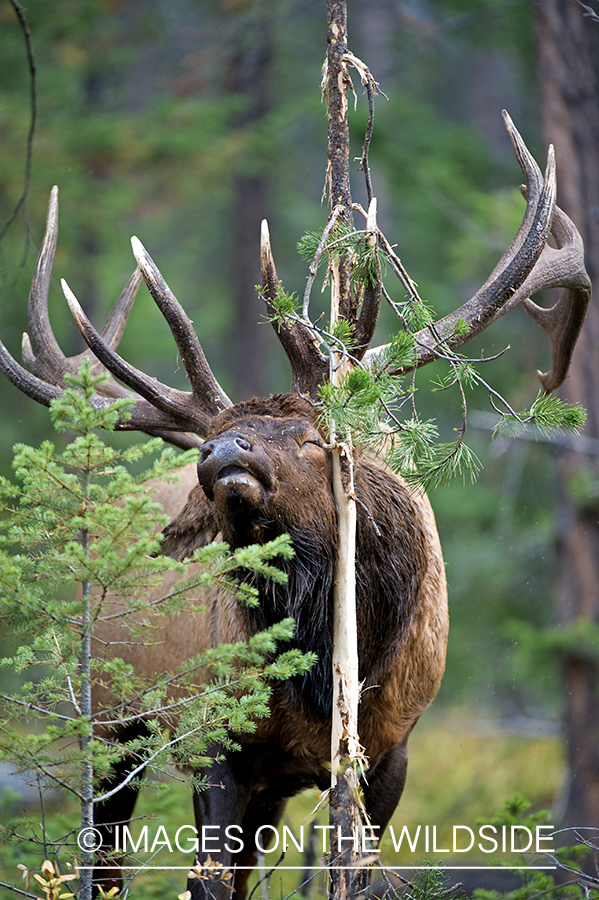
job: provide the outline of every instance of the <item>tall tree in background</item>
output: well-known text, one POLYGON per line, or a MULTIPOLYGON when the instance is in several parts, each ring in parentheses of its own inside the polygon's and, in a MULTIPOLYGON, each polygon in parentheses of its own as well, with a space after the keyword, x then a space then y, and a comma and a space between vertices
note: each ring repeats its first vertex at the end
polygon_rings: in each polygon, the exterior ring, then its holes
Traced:
MULTIPOLYGON (((599 511, 597 454, 569 453, 562 455, 559 468, 561 490, 559 521, 561 576, 559 599, 560 624, 572 636, 563 658, 566 702, 566 734, 569 775, 564 814, 564 825, 596 826, 599 821, 599 648, 592 646, 599 624, 599 511), (582 626, 586 627, 591 640, 581 642, 582 626)), ((533 5, 538 51, 538 68, 544 138, 556 145, 559 204, 577 224, 585 242, 587 270, 595 286, 599 281, 599 19, 577 0, 534 0, 533 5)), ((591 304, 563 394, 587 407, 586 437, 599 440, 599 307, 591 304)))
MULTIPOLYGON (((263 396, 268 393, 269 380, 264 361, 271 350, 270 331, 258 324, 259 307, 255 287, 260 281, 259 240, 261 219, 269 218, 268 162, 265 158, 260 162, 254 157, 249 166, 243 166, 243 159, 233 182, 233 195, 230 215, 231 287, 233 307, 231 361, 235 398, 245 398, 254 394, 263 396)), ((236 15, 238 21, 231 54, 227 68, 224 87, 227 92, 240 95, 244 103, 234 124, 237 129, 259 129, 262 121, 268 110, 270 64, 272 53, 272 11, 269 3, 252 4, 245 2, 246 16, 236 15)))

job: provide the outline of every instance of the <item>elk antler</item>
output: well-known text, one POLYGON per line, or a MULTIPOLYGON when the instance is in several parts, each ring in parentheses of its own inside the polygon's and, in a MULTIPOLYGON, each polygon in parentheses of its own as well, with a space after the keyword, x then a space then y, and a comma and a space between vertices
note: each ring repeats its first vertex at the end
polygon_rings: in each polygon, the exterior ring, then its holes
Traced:
MULTIPOLYGON (((20 390, 45 405, 60 394, 64 385, 64 376, 67 372, 76 373, 82 360, 90 351, 68 358, 64 355, 55 338, 49 321, 48 310, 48 296, 53 262, 56 250, 58 227, 58 189, 54 186, 50 196, 44 237, 35 268, 28 304, 28 325, 31 337, 26 332, 23 336, 22 351, 24 360, 31 373, 18 364, 0 341, 0 367, 20 390)), ((141 279, 141 273, 136 269, 117 301, 102 332, 104 338, 113 346, 117 344, 121 336, 141 279)), ((105 397, 122 397, 129 393, 110 378, 101 388, 105 397)), ((94 371, 97 375, 104 367, 94 359, 94 371)))
MULTIPOLYGON (((309 326, 298 320, 282 321, 277 320, 274 326, 278 337, 288 357, 291 368, 291 390, 317 398, 319 386, 328 378, 330 365, 329 360, 320 351, 315 333, 309 326)), ((355 335, 356 345, 353 355, 355 359, 362 359, 367 351, 377 324, 381 298, 382 284, 379 271, 377 278, 365 286, 361 312, 356 323, 355 335)), ((260 251, 262 274, 262 291, 268 311, 271 315, 275 310, 274 303, 280 283, 277 274, 271 247, 267 220, 262 220, 260 251)), ((372 201, 371 207, 376 210, 376 201, 372 201)))
MULTIPOLYGON (((516 236, 486 282, 475 295, 460 308, 415 335, 417 366, 425 365, 438 357, 440 351, 457 349, 519 303, 535 321, 550 334, 552 341, 552 369, 547 373, 538 375, 544 390, 550 392, 558 388, 566 377, 573 350, 584 320, 591 294, 591 282, 585 269, 582 239, 573 223, 555 203, 556 185, 553 146, 549 147, 547 166, 544 178, 507 112, 503 110, 503 116, 516 156, 525 176, 526 184, 522 191, 527 203, 525 215, 516 236), (565 287, 564 293, 551 309, 543 309, 529 299, 531 294, 552 287, 565 287), (546 242, 550 232, 554 238, 558 249, 552 249, 546 242), (455 334, 456 324, 461 319, 468 327, 455 334)), ((367 356, 369 363, 384 351, 384 346, 369 350, 367 356)))
MULTIPOLYGON (((52 267, 56 250, 58 230, 58 189, 54 186, 50 197, 45 234, 36 265, 28 302, 28 322, 29 334, 23 334, 22 351, 24 362, 33 373, 46 382, 59 386, 63 385, 63 377, 66 372, 76 373, 83 358, 90 355, 88 350, 67 359, 57 343, 50 324, 48 312, 48 298, 52 267)), ((112 347, 116 347, 121 337, 138 289, 142 279, 140 271, 136 268, 110 313, 102 333, 103 339, 112 347)), ((102 395, 110 397, 125 397, 128 392, 110 378, 102 387, 102 395)), ((97 375, 104 367, 92 357, 94 371, 97 375)))
MULTIPOLYGON (((149 257, 137 241, 140 262, 114 306, 100 335, 88 322, 65 282, 66 291, 78 323, 92 335, 95 373, 110 370, 129 385, 132 378, 117 372, 119 362, 126 367, 114 349, 118 344, 141 280, 142 274, 174 333, 187 372, 194 388, 191 393, 173 390, 129 367, 139 377, 133 388, 145 398, 150 394, 152 401, 138 400, 129 419, 119 423, 118 428, 144 431, 162 436, 166 440, 184 449, 202 445, 197 435, 204 434, 211 416, 231 403, 212 375, 190 322, 149 257), (110 368, 102 365, 104 358, 111 361, 110 368), (145 383, 143 391, 138 381, 145 383)), ((77 371, 81 361, 90 351, 68 358, 62 352, 51 329, 48 314, 48 293, 58 233, 58 190, 55 186, 51 192, 44 238, 36 264, 28 306, 28 322, 30 334, 23 337, 23 357, 31 372, 20 366, 0 340, 0 367, 19 389, 40 403, 47 405, 64 391, 64 373, 77 371)), ((102 387, 94 402, 99 407, 108 405, 111 398, 134 395, 111 377, 102 387)))
MULTIPOLYGON (((187 374, 192 386, 192 392, 179 391, 166 386, 137 369, 124 360, 106 343, 88 320, 74 295, 63 279, 62 287, 76 323, 89 347, 106 368, 138 394, 143 397, 150 407, 172 419, 172 427, 176 430, 190 430, 199 434, 205 434, 211 418, 232 404, 216 380, 209 367, 191 322, 176 299, 150 256, 137 238, 132 238, 132 246, 147 286, 168 323, 180 353, 187 374)), ((131 418, 135 420, 136 406, 131 418)))
MULTIPOLYGON (((329 362, 320 351, 316 337, 312 330, 300 321, 289 321, 277 322, 274 326, 282 346, 289 360, 291 368, 291 390, 317 398, 319 385, 328 377, 329 362)), ((271 247, 268 225, 264 219, 262 223, 260 252, 262 272, 263 292, 269 314, 274 311, 274 303, 280 283, 278 279, 271 247)))
MULTIPOLYGON (((591 284, 584 267, 582 240, 574 225, 555 204, 556 189, 553 147, 549 148, 547 165, 544 177, 506 111, 503 116, 517 159, 527 180, 523 192, 527 202, 526 210, 517 234, 485 283, 473 297, 457 310, 415 334, 416 365, 420 367, 461 346, 517 304, 521 304, 533 319, 550 334, 553 343, 551 372, 538 375, 545 391, 554 390, 563 382, 590 298, 591 284), (554 286, 565 287, 564 295, 550 310, 541 309, 528 298, 533 293, 554 286), (551 232, 559 249, 550 248, 546 242, 551 232)), ((315 396, 319 385, 328 375, 328 361, 318 348, 314 332, 303 322, 295 321, 288 325, 276 325, 292 368, 293 389, 315 396)), ((272 311, 278 283, 267 230, 263 232, 262 253, 263 290, 268 308, 272 311)), ((368 350, 364 357, 365 364, 370 365, 386 351, 388 344, 368 350)), ((380 286, 378 296, 370 297, 368 317, 376 321, 371 307, 380 297, 380 286)))
POLYGON ((558 249, 546 245, 537 264, 518 292, 510 302, 510 306, 519 302, 532 319, 550 335, 552 343, 552 367, 548 373, 537 372, 541 385, 547 393, 558 388, 565 380, 575 345, 582 327, 591 295, 591 283, 584 265, 584 248, 582 239, 572 221, 560 208, 556 207, 551 231, 558 249), (547 309, 540 307, 529 299, 533 293, 553 287, 564 287, 563 292, 553 307, 547 309))
MULTIPOLYGON (((550 146, 544 177, 506 112, 504 120, 525 179, 526 210, 517 234, 485 284, 464 306, 414 335, 418 367, 457 349, 518 303, 549 334, 552 340, 552 369, 539 376, 544 389, 551 392, 563 382, 590 298, 590 281, 584 267, 582 241, 573 223, 555 205, 556 184, 553 150, 550 146), (551 309, 542 309, 529 299, 532 293, 556 285, 566 289, 551 309), (558 248, 546 245, 550 232, 558 248)), ((131 239, 138 266, 117 301, 101 334, 92 326, 65 281, 62 286, 76 322, 95 357, 96 372, 105 368, 138 395, 130 419, 120 421, 117 428, 157 434, 182 447, 198 446, 212 417, 232 404, 212 374, 192 324, 139 240, 131 239), (191 393, 172 389, 127 363, 115 352, 142 276, 169 325, 191 384, 191 393)), ((62 393, 64 373, 76 371, 83 355, 65 358, 51 330, 47 309, 48 291, 57 238, 58 201, 55 187, 50 198, 45 236, 36 265, 28 306, 29 337, 24 335, 23 355, 31 373, 18 364, 0 341, 0 369, 24 392, 45 406, 62 393)), ((316 397, 319 385, 328 377, 329 361, 319 349, 316 331, 306 322, 297 319, 274 324, 291 365, 293 390, 316 397)), ((380 277, 365 290, 361 312, 356 324, 360 355, 368 365, 385 351, 385 346, 366 351, 376 324, 381 291, 380 277)), ((265 221, 262 228, 261 255, 264 296, 269 310, 273 312, 279 284, 265 221)), ((111 398, 132 395, 111 377, 94 401, 98 407, 109 404, 111 398)), ((376 225, 370 224, 367 230, 375 236, 376 225)))

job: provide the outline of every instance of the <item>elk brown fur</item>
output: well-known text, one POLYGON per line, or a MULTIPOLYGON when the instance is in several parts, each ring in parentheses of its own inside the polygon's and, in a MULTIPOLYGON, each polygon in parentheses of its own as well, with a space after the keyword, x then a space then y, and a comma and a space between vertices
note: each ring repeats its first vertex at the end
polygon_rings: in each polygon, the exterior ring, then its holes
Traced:
MULTIPOLYGON (((289 576, 284 586, 251 575, 261 597, 257 608, 242 607, 228 595, 215 590, 202 600, 206 611, 182 613, 158 630, 149 645, 124 647, 123 656, 139 673, 160 671, 175 658, 182 660, 221 642, 245 640, 255 632, 289 615, 296 619, 296 646, 316 652, 319 659, 307 675, 273 685, 270 718, 259 720, 254 733, 240 737, 241 750, 227 755, 207 773, 214 786, 195 795, 196 824, 240 825, 248 843, 260 825, 277 823, 287 798, 310 785, 325 790, 330 782, 330 723, 332 692, 332 592, 336 548, 337 518, 331 483, 330 454, 316 425, 313 407, 295 394, 284 394, 232 406, 213 419, 198 466, 200 483, 193 487, 182 510, 164 530, 163 552, 176 558, 188 557, 195 548, 222 538, 235 547, 268 540, 282 533, 291 534, 296 556, 280 564, 289 576), (240 450, 235 464, 229 448, 224 455, 225 476, 220 479, 217 463, 207 477, 202 469, 223 443, 240 450), (227 785, 237 800, 231 800, 219 785, 227 785)), ((432 511, 425 494, 413 492, 378 460, 365 454, 356 459, 356 492, 358 501, 357 608, 362 697, 359 714, 359 733, 371 766, 363 792, 371 823, 384 829, 403 791, 407 761, 406 741, 415 723, 437 693, 444 667, 448 620, 444 566, 432 511)), ((123 797, 98 810, 98 821, 106 826, 123 819, 123 797)), ((218 860, 226 864, 252 865, 255 859, 253 846, 239 856, 221 853, 218 860)), ((236 891, 243 896, 249 872, 237 871, 236 891)), ((195 475, 193 465, 183 472, 188 485, 195 475)), ((114 641, 118 632, 115 626, 102 637, 114 641)))

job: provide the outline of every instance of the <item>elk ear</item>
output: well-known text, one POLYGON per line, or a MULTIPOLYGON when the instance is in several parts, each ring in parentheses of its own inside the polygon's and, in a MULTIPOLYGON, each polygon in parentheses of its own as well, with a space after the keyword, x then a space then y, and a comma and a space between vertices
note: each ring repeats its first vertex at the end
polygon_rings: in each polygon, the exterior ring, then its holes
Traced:
POLYGON ((192 555, 197 548, 205 546, 215 540, 219 531, 214 515, 212 506, 208 501, 201 487, 197 485, 190 493, 186 503, 182 510, 162 532, 163 538, 160 550, 162 554, 178 560, 184 559, 192 555))

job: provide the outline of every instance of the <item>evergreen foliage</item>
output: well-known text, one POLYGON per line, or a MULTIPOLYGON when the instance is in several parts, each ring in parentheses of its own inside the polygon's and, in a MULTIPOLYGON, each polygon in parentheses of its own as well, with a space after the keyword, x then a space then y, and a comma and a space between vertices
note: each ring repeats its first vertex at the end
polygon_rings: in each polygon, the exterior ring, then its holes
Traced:
MULTIPOLYGON (((385 351, 367 366, 352 358, 355 341, 352 327, 343 319, 333 329, 309 323, 331 359, 340 355, 354 363, 354 367, 334 382, 327 382, 320 390, 323 424, 333 422, 338 438, 383 453, 390 467, 410 483, 428 490, 445 484, 456 476, 475 481, 481 467, 477 454, 464 442, 467 426, 467 392, 481 385, 487 392, 491 405, 500 418, 493 436, 512 437, 531 426, 547 438, 561 432, 578 434, 585 422, 586 413, 579 405, 539 393, 529 411, 516 414, 499 392, 486 382, 477 368, 488 360, 473 360, 451 350, 446 343, 447 335, 437 335, 436 355, 446 366, 433 385, 435 392, 457 387, 461 405, 462 424, 453 430, 459 435, 452 441, 441 440, 434 419, 422 419, 417 409, 415 358, 415 333, 431 324, 435 317, 432 307, 422 300, 408 276, 404 275, 401 282, 410 287, 410 292, 402 302, 392 300, 388 290, 382 290, 401 322, 402 328, 385 347, 385 351)), ((349 260, 354 291, 360 296, 360 291, 381 275, 381 261, 396 271, 400 263, 384 236, 379 236, 372 246, 365 238, 367 232, 358 232, 342 221, 329 231, 307 233, 299 245, 300 254, 311 261, 310 273, 315 274, 323 258, 327 260, 326 283, 330 269, 344 259, 349 260)), ((272 320, 279 323, 286 318, 299 321, 301 317, 295 301, 280 288, 273 304, 272 320)), ((466 324, 458 318, 453 331, 460 333, 466 324)))
MULTIPOLYGON (((513 860, 489 862, 507 867, 531 867, 518 873, 522 879, 522 886, 506 892, 478 888, 474 891, 473 900, 535 900, 535 898, 546 897, 556 900, 561 897, 595 899, 598 893, 582 883, 582 879, 565 882, 557 877, 557 869, 562 867, 576 874, 582 873, 578 864, 589 852, 589 847, 581 843, 570 846, 563 846, 556 850, 554 854, 545 854, 540 858, 524 852, 513 860), (541 867, 556 862, 556 872, 552 872, 534 868, 535 863, 541 867)), ((537 825, 548 824, 552 821, 550 810, 540 810, 529 812, 530 803, 518 793, 511 797, 505 799, 503 807, 494 817, 479 820, 478 825, 490 824, 499 829, 503 826, 523 826, 533 832, 537 825)), ((559 836, 559 832, 552 836, 555 841, 559 836)))
POLYGON ((554 395, 546 395, 540 391, 529 410, 521 412, 517 415, 509 413, 501 417, 494 430, 494 436, 507 437, 516 437, 522 434, 529 425, 540 435, 550 439, 560 431, 569 434, 579 434, 586 421, 586 412, 579 404, 575 404, 564 401, 554 395))
MULTIPOLYGON (((314 657, 292 649, 278 654, 278 648, 294 635, 294 621, 285 620, 251 638, 246 644, 220 646, 183 661, 178 671, 167 671, 144 678, 121 658, 105 659, 97 628, 110 621, 122 625, 120 640, 142 640, 149 645, 164 619, 197 604, 197 588, 216 587, 234 592, 242 603, 256 603, 255 590, 236 578, 240 568, 281 582, 285 577, 276 566, 276 557, 293 553, 286 537, 231 553, 225 544, 212 544, 197 551, 192 558, 180 563, 161 555, 155 524, 166 520, 151 497, 153 479, 174 480, 177 470, 197 453, 177 454, 158 439, 122 451, 108 447, 95 432, 110 429, 132 401, 120 400, 107 408, 94 408, 94 391, 99 381, 86 360, 78 376, 67 377, 72 386, 52 404, 51 414, 57 431, 74 431, 76 436, 61 452, 47 440, 37 449, 20 444, 15 451, 16 482, 0 480, 0 501, 4 513, 0 536, 0 623, 21 643, 0 665, 23 676, 21 687, 4 695, 0 729, 0 760, 37 781, 42 797, 45 788, 61 788, 81 802, 81 826, 93 827, 93 807, 107 791, 100 784, 124 755, 136 760, 132 774, 109 789, 114 792, 146 772, 159 772, 171 761, 196 767, 208 762, 208 745, 235 748, 234 735, 254 730, 256 718, 268 715, 269 681, 306 672, 314 657), (143 722, 148 736, 118 743, 103 736, 102 728, 143 722), (139 474, 131 474, 131 465, 159 453, 139 474), (165 592, 159 587, 168 573, 179 577, 165 592), (210 682, 198 689, 198 676, 210 682)), ((3 839, 40 843, 33 824, 24 839, 22 822, 17 829, 3 829, 3 839)), ((66 838, 49 841, 57 873, 65 863, 58 849, 66 838)))
MULTIPOLYGON (((454 883, 455 875, 444 869, 440 863, 430 861, 415 873, 414 877, 399 890, 389 885, 383 895, 384 900, 396 900, 400 897, 410 900, 453 900, 457 898, 470 896, 473 900, 531 900, 569 898, 596 900, 599 894, 593 884, 598 880, 592 876, 586 884, 579 863, 588 854, 592 841, 592 837, 590 842, 560 847, 557 851, 540 854, 523 851, 515 857, 489 859, 488 866, 509 868, 522 881, 520 886, 505 891, 477 887, 471 892, 467 892, 461 883, 454 883), (569 872, 569 880, 565 881, 559 877, 560 872, 569 872)), ((531 803, 518 793, 504 799, 502 808, 492 817, 478 819, 477 826, 492 825, 500 835, 502 827, 528 829, 528 833, 535 833, 535 827, 551 823, 551 813, 545 809, 530 811, 531 803)), ((560 835, 558 831, 551 835, 554 842, 560 835)))
POLYGON ((456 900, 460 895, 460 888, 449 884, 450 879, 449 875, 433 863, 429 863, 419 870, 401 895, 410 900, 456 900))

